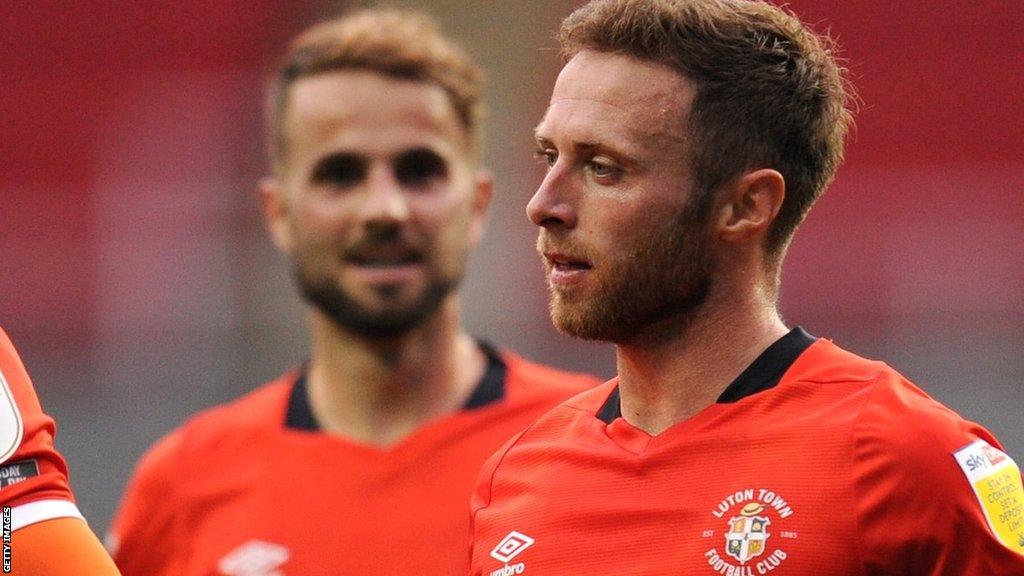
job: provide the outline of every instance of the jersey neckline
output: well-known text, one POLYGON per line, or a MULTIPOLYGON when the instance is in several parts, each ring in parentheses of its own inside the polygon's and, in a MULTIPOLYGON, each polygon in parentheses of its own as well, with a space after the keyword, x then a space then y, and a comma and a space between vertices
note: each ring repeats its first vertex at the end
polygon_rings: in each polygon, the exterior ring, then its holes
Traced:
MULTIPOLYGON (((775 387, 785 373, 803 352, 816 342, 817 338, 809 334, 802 327, 797 326, 766 349, 722 392, 716 401, 717 404, 735 403, 747 397, 775 387)), ((622 416, 619 389, 617 385, 596 414, 597 418, 605 423, 610 424, 622 416)))
MULTIPOLYGON (((487 362, 484 373, 462 408, 464 410, 479 409, 502 400, 505 396, 507 366, 496 349, 488 343, 478 340, 477 345, 484 354, 487 362)), ((322 430, 312 411, 308 398, 306 378, 307 373, 304 365, 296 378, 289 395, 284 424, 286 429, 317 432, 322 430)))

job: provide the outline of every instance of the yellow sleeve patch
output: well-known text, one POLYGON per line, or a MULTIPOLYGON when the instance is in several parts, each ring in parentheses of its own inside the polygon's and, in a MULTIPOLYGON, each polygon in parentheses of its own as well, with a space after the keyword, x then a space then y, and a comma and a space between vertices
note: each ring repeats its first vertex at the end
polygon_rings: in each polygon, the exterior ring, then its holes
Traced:
POLYGON ((1011 550, 1024 554, 1024 488, 1022 482, 1020 469, 1008 455, 983 440, 978 440, 955 452, 954 456, 968 479, 981 506, 989 526, 998 539, 1011 550))

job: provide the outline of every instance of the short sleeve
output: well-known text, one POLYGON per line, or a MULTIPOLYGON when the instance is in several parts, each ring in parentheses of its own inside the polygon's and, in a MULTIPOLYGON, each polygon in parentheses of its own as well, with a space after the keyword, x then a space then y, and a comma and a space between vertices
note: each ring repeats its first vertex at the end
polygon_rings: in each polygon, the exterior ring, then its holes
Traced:
POLYGON ((853 482, 858 504, 856 512, 862 560, 868 575, 945 576, 977 576, 1024 575, 1024 500, 1020 472, 987 429, 963 419, 893 373, 888 382, 881 380, 854 428, 853 482), (993 509, 986 510, 987 495, 979 493, 960 462, 972 456, 964 450, 981 450, 985 445, 993 459, 999 459, 1004 498, 995 520, 1007 529, 997 533, 990 516, 993 509))
POLYGON ((12 529, 17 529, 45 520, 63 517, 81 517, 69 486, 67 464, 54 447, 55 427, 54 420, 43 412, 30 379, 9 338, 0 329, 0 504, 12 507, 12 529))

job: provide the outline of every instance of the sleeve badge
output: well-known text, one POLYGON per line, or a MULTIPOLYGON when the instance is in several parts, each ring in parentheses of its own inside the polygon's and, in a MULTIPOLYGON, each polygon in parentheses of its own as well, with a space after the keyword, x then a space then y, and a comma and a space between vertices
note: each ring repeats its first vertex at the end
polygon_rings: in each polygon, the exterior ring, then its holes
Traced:
POLYGON ((1008 455, 983 440, 978 440, 954 452, 954 457, 967 478, 981 506, 989 526, 998 539, 1007 547, 1019 553, 1024 553, 1024 488, 1022 484, 1020 469, 1008 455))

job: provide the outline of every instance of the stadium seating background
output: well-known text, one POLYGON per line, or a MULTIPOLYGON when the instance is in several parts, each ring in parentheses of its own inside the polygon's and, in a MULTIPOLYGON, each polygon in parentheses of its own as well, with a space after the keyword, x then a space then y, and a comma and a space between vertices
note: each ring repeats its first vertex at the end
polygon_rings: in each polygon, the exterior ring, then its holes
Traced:
MULTIPOLYGON (((133 463, 150 443, 197 409, 240 395, 304 359, 303 309, 293 293, 287 268, 263 234, 254 199, 255 184, 265 168, 261 118, 263 84, 290 36, 339 6, 312 0, 235 0, 113 4, 97 0, 62 3, 47 0, 0 7, 3 87, 0 138, 0 321, 22 352, 46 409, 59 420, 59 446, 68 457, 81 506, 97 531, 104 531, 133 463)), ((1020 462, 1024 457, 1024 152, 1020 82, 1024 75, 1024 14, 1016 3, 1001 0, 863 3, 838 0, 791 0, 793 11, 838 37, 862 100, 846 164, 799 234, 785 266, 783 308, 787 320, 870 357, 883 358, 961 413, 990 425, 1020 462)), ((489 70, 486 158, 497 179, 490 229, 465 285, 465 318, 473 333, 541 360, 609 375, 615 370, 611 348, 562 338, 548 326, 544 285, 532 246, 535 233, 522 211, 542 172, 532 159, 531 128, 541 115, 559 63, 552 31, 575 3, 564 0, 510 2, 442 0, 394 4, 428 6, 489 70)), ((232 464, 211 461, 203 469, 181 470, 181 482, 232 464)))

